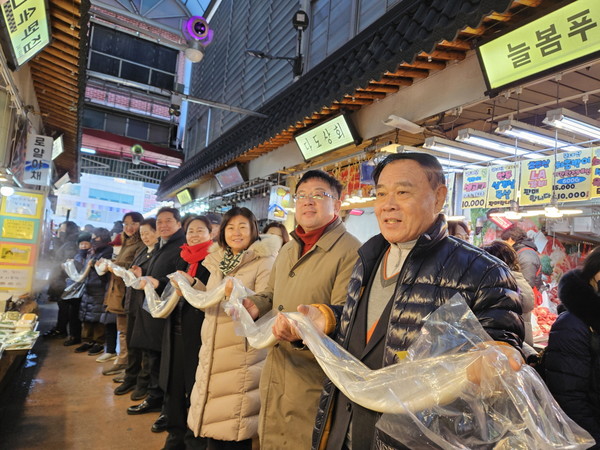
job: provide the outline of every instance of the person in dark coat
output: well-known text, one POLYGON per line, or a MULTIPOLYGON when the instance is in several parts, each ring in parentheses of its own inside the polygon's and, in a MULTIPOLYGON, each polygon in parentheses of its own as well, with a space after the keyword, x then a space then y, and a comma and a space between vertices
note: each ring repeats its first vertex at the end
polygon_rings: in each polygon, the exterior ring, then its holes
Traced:
MULTIPOLYGON (((81 337, 82 325, 79 316, 81 297, 77 298, 71 298, 68 300, 69 304, 69 338, 62 344, 65 346, 69 346, 76 345, 81 343, 81 337)), ((88 256, 92 249, 91 243, 92 239, 92 234, 84 232, 79 234, 77 240, 79 248, 78 252, 73 258, 76 269, 80 273, 85 269, 88 256)), ((68 287, 75 283, 72 279, 67 278, 66 283, 68 287)))
POLYGON ((104 325, 100 321, 101 316, 104 311, 104 307, 103 303, 109 279, 109 273, 99 276, 93 266, 101 258, 112 259, 112 248, 109 244, 110 240, 110 232, 104 228, 96 228, 92 236, 92 252, 88 257, 86 261, 86 266, 91 265, 92 267, 85 280, 85 288, 80 307, 79 316, 82 323, 82 338, 85 342, 75 349, 76 353, 88 352, 89 355, 98 355, 104 351, 104 325))
POLYGON ((600 248, 596 248, 586 257, 583 268, 572 270, 563 275, 559 282, 558 295, 567 311, 561 313, 551 328, 549 339, 544 355, 545 380, 550 391, 560 406, 569 417, 592 435, 596 442, 594 449, 600 449, 600 298, 599 291, 600 269, 600 248))
POLYGON ((501 239, 511 245, 517 254, 519 266, 523 275, 532 288, 538 289, 542 286, 541 269, 541 262, 539 254, 533 241, 527 238, 527 234, 515 224, 502 232, 501 239))
MULTIPOLYGON (((184 298, 180 298, 178 303, 166 322, 163 338, 160 377, 160 386, 165 393, 166 429, 169 433, 164 446, 164 450, 206 449, 206 439, 195 438, 187 426, 187 411, 189 407, 189 400, 194 383, 201 343, 200 332, 204 316, 204 312, 191 306, 184 298)), ((206 286, 210 273, 202 264, 213 242, 211 238, 211 223, 206 216, 192 216, 185 222, 186 242, 181 248, 181 257, 187 264, 186 273, 206 286)))
POLYGON ((58 315, 56 325, 48 331, 44 333, 44 337, 66 337, 70 313, 70 301, 61 299, 62 293, 67 286, 66 282, 67 276, 61 265, 69 259, 73 259, 78 251, 78 245, 77 240, 79 233, 79 226, 74 222, 70 221, 66 221, 60 224, 58 235, 54 243, 54 248, 53 265, 49 279, 48 298, 51 301, 56 301, 58 305, 58 315))
MULTIPOLYGON (((164 289, 169 282, 167 275, 186 267, 186 263, 180 257, 180 248, 185 242, 185 234, 182 229, 179 211, 175 208, 163 207, 157 212, 156 225, 159 236, 158 242, 145 272, 138 267, 132 266, 132 270, 138 277, 144 275, 150 280, 158 295, 161 295, 164 289)), ((148 397, 140 404, 128 407, 127 414, 140 414, 160 411, 163 401, 163 392, 159 385, 160 364, 162 343, 165 319, 154 319, 147 310, 142 310, 132 336, 132 345, 144 349, 148 357, 150 372, 150 381, 148 387, 148 397)), ((144 288, 143 283, 140 289, 144 288)))
MULTIPOLYGON (((418 337, 425 318, 457 293, 461 294, 476 316, 494 341, 504 341, 495 347, 507 355, 515 371, 523 363, 520 351, 524 330, 516 282, 505 264, 466 242, 448 235, 446 221, 441 212, 447 193, 442 167, 433 155, 418 153, 402 153, 388 156, 375 168, 374 177, 377 188, 375 210, 381 233, 367 241, 359 250, 359 256, 348 286, 348 296, 345 306, 328 305, 300 306, 299 311, 312 316, 325 332, 332 333, 342 346, 373 370, 400 362, 400 356, 418 337)), ((401 444, 376 430, 375 426, 380 414, 350 401, 327 379, 320 402, 313 438, 313 448, 341 449, 404 448, 401 444), (329 432, 325 433, 325 425, 330 423, 329 432)), ((274 327, 274 334, 277 338, 292 342, 300 339, 284 316, 279 316, 274 327)), ((480 365, 472 365, 466 375, 475 383, 480 382, 483 375, 480 365)))
MULTIPOLYGON (((148 318, 143 309, 144 297, 144 291, 126 287, 124 307, 127 315, 126 343, 128 357, 123 382, 114 391, 114 395, 123 395, 132 391, 131 400, 141 400, 146 397, 150 376, 148 359, 144 350, 143 331, 145 322, 154 319, 148 318), (137 337, 137 343, 132 339, 135 333, 137 337), (137 333, 133 332, 137 329, 137 333)), ((139 232, 142 241, 146 247, 141 249, 134 255, 132 266, 139 267, 143 273, 147 272, 148 265, 155 250, 159 238, 156 228, 156 220, 152 218, 141 220, 139 232)))

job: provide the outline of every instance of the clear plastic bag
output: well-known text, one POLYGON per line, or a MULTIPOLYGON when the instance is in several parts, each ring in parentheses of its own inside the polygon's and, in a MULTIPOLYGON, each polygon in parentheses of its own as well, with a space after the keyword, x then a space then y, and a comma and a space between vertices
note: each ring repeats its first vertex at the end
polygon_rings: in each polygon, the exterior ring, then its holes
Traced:
MULTIPOLYGON (((562 411, 535 370, 525 365, 518 371, 513 371, 505 354, 495 345, 488 345, 491 340, 461 296, 456 295, 432 314, 423 325, 420 338, 413 343, 400 363, 377 370, 371 370, 331 339, 316 329, 307 317, 299 313, 285 313, 332 382, 350 399, 366 408, 383 413, 377 424, 379 430, 400 443, 412 449, 438 448, 447 449, 554 449, 558 448, 583 449, 593 445, 594 440, 562 411), (480 359, 482 363, 482 381, 478 386, 467 379, 467 368, 480 359)), ((256 326, 245 327, 242 311, 236 318, 246 336, 257 334, 256 326)), ((229 302, 241 304, 241 299, 234 299, 233 295, 229 302)))
POLYGON ((99 276, 101 276, 105 275, 108 270, 108 265, 111 261, 108 260, 104 258, 100 258, 96 263, 94 266, 96 271, 99 276))
POLYGON ((102 258, 98 261, 99 265, 95 267, 98 272, 98 267, 100 266, 100 270, 104 273, 110 269, 114 275, 122 279, 127 287, 131 287, 138 279, 133 272, 120 266, 109 260, 104 258, 102 258))
POLYGON ((90 265, 86 265, 85 269, 81 272, 78 271, 75 264, 75 260, 69 259, 63 263, 63 267, 67 275, 70 279, 76 283, 80 283, 86 278, 89 273, 91 267, 90 265))
POLYGON ((175 289, 171 284, 167 284, 161 295, 158 295, 151 282, 146 277, 142 277, 134 282, 135 286, 142 280, 146 281, 144 288, 145 298, 143 308, 151 314, 153 318, 167 318, 171 313, 177 304, 180 298, 175 289))
POLYGON ((233 290, 231 295, 240 298, 249 295, 243 286, 240 282, 231 277, 226 277, 222 283, 209 291, 203 291, 194 289, 187 280, 185 276, 180 273, 176 272, 167 276, 167 277, 177 284, 187 302, 195 308, 203 310, 207 308, 218 304, 226 298, 225 289, 228 280, 232 280, 233 284, 233 290))

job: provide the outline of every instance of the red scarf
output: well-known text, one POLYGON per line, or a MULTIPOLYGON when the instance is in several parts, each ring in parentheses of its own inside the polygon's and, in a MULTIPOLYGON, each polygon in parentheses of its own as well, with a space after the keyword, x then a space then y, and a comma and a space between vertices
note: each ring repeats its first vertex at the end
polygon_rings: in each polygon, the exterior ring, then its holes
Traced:
POLYGON ((209 241, 191 246, 186 243, 181 246, 181 252, 180 254, 181 258, 189 264, 188 270, 187 272, 190 276, 195 277, 199 263, 207 256, 209 247, 213 244, 213 240, 209 240, 209 241))
POLYGON ((303 228, 299 224, 295 231, 297 236, 302 240, 303 246, 301 256, 305 254, 314 246, 324 233, 327 227, 339 217, 336 215, 331 221, 322 227, 308 232, 305 232, 303 228))

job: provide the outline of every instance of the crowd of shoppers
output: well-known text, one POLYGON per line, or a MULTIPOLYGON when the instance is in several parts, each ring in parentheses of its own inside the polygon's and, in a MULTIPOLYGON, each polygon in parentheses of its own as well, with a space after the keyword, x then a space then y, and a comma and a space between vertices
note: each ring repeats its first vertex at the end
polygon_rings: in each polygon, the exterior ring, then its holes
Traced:
MULTIPOLYGON (((123 286, 113 274, 99 275, 91 270, 84 283, 80 312, 86 342, 75 350, 105 354, 103 361, 115 360, 107 374, 118 374, 115 395, 131 394, 131 399, 144 401, 127 409, 128 414, 160 413, 151 431, 168 431, 164 449, 270 449, 295 448, 334 449, 405 448, 375 426, 380 414, 351 401, 329 381, 286 317, 278 314, 272 331, 278 342, 268 349, 256 350, 234 331, 234 323, 219 304, 199 311, 181 297, 167 319, 155 319, 144 307, 144 283, 148 282, 160 295, 170 282, 167 275, 180 270, 196 290, 210 291, 231 276, 256 293, 242 302, 255 321, 269 312, 301 312, 372 370, 395 364, 418 337, 425 318, 459 292, 493 340, 491 344, 506 356, 513 371, 525 364, 532 330, 527 317, 533 307, 532 284, 538 288, 539 269, 532 270, 533 255, 519 230, 482 249, 468 243, 470 228, 452 223, 453 237, 441 209, 448 194, 441 166, 434 157, 421 153, 392 154, 379 163, 373 174, 376 185, 375 213, 380 233, 362 245, 347 231, 340 217, 342 184, 326 172, 311 169, 298 181, 294 195, 296 227, 290 234, 280 223, 269 223, 260 235, 257 219, 248 208, 233 207, 221 219, 215 215, 182 217, 176 208, 161 208, 154 219, 144 219, 135 212, 124 216, 119 253, 113 261, 145 279, 136 289, 123 286), (121 350, 116 352, 117 334, 121 350)), ((567 413, 584 428, 597 431, 600 427, 598 377, 600 373, 599 303, 600 253, 592 252, 583 270, 563 276, 560 293, 567 309, 552 329, 546 360, 547 383, 567 413)), ((69 239, 80 247, 73 254, 78 270, 112 256, 111 235, 106 229, 94 229, 93 233, 69 239)), ((480 383, 487 373, 478 363, 470 365, 466 376, 474 383, 480 383)), ((79 342, 78 335, 70 330, 69 345, 79 342)), ((58 325, 51 335, 66 334, 58 325)))

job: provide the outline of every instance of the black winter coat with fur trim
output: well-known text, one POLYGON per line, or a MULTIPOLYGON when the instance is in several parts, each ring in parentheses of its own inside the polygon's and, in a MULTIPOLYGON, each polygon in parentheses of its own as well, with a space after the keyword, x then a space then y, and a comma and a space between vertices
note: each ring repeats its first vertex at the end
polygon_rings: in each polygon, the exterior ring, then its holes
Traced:
MULTIPOLYGON (((592 339, 600 339, 600 295, 583 277, 579 268, 565 273, 559 283, 558 296, 567 310, 561 314, 551 328, 548 345, 545 352, 545 379, 549 389, 561 407, 569 417, 589 432, 600 444, 600 355, 592 350, 592 339)), ((598 444, 595 448, 600 448, 598 444)))

